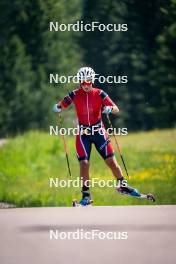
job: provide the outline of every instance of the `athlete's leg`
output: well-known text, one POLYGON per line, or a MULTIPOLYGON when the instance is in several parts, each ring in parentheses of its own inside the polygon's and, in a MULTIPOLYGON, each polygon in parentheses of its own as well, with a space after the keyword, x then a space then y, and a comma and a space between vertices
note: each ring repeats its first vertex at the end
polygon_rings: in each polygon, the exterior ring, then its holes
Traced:
POLYGON ((85 160, 80 160, 80 179, 82 179, 83 183, 84 186, 88 185, 89 175, 89 162, 86 158, 85 160))
MULTIPOLYGON (((80 163, 80 179, 81 177, 83 184, 82 189, 81 193, 82 191, 82 200, 80 201, 81 205, 82 203, 84 204, 85 199, 90 200, 91 200, 90 192, 89 187, 89 162, 86 158, 85 160, 81 160, 80 163)), ((87 205, 87 202, 86 203, 87 205)))
POLYGON ((114 155, 114 151, 110 140, 108 136, 107 132, 104 131, 104 134, 96 133, 94 137, 94 143, 96 148, 105 161, 108 166, 111 170, 113 174, 117 179, 118 180, 122 180, 124 179, 122 171, 116 160, 115 156, 114 155))
POLYGON ((129 186, 123 176, 122 170, 118 164, 114 155, 114 151, 111 143, 107 133, 103 134, 105 135, 100 135, 98 132, 94 137, 94 141, 96 149, 97 149, 100 154, 104 159, 106 163, 111 170, 113 174, 116 178, 117 179, 120 190, 126 192, 124 193, 129 193, 136 192, 134 188, 129 186))
POLYGON ((113 157, 109 157, 105 159, 105 161, 108 166, 111 170, 114 176, 119 180, 125 179, 123 177, 122 171, 116 160, 115 156, 111 156, 113 157))
POLYGON ((89 184, 89 161, 91 150, 91 142, 89 136, 83 135, 77 135, 76 140, 76 146, 77 154, 80 166, 80 179, 81 179, 83 183, 82 192, 82 198, 83 200, 86 196, 89 200, 90 199, 89 184))

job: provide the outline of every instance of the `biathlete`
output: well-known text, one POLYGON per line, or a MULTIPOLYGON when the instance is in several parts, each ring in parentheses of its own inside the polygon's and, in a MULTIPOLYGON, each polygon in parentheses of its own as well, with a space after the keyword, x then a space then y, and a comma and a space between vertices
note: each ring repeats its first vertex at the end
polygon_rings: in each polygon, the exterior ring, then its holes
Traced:
POLYGON ((62 109, 66 108, 72 103, 74 103, 80 128, 82 129, 80 133, 76 136, 76 146, 77 156, 79 161, 80 167, 80 176, 83 182, 82 193, 82 198, 80 202, 81 205, 86 205, 90 204, 91 200, 90 192, 89 187, 87 183, 89 180, 89 162, 91 151, 92 144, 94 144, 97 150, 104 160, 107 165, 111 170, 120 185, 120 191, 130 195, 139 196, 137 190, 133 188, 126 184, 125 187, 123 183, 124 177, 122 171, 116 160, 111 142, 107 133, 100 133, 100 131, 105 131, 103 123, 101 117, 101 113, 106 114, 116 114, 119 112, 119 108, 117 106, 110 98, 107 93, 102 90, 98 88, 93 88, 93 84, 95 77, 95 73, 93 69, 89 67, 83 67, 78 70, 77 76, 80 82, 80 87, 74 90, 65 96, 63 100, 54 105, 53 112, 60 113, 62 109))

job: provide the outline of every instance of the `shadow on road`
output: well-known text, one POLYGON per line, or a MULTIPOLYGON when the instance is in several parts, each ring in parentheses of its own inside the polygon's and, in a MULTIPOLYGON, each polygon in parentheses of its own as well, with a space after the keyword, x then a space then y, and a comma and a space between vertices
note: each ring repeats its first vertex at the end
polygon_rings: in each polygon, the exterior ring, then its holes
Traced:
POLYGON ((57 230, 56 229, 60 231, 72 231, 78 229, 83 229, 89 231, 93 229, 97 229, 103 231, 115 231, 119 230, 134 231, 140 231, 138 232, 144 231, 148 232, 149 231, 156 231, 160 232, 162 231, 171 232, 176 231, 176 225, 155 225, 149 225, 143 224, 137 225, 131 224, 125 225, 121 224, 113 225, 103 225, 91 224, 89 225, 34 225, 18 227, 18 229, 19 231, 24 233, 33 232, 49 232, 47 231, 53 229, 57 230))

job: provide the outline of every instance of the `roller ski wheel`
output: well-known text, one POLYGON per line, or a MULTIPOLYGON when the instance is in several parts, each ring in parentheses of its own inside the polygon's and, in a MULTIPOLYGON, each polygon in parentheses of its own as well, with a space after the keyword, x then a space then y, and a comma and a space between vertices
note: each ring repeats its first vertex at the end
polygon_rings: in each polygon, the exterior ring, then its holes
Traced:
POLYGON ((155 198, 153 194, 147 194, 147 200, 149 200, 153 202, 155 202, 155 198))
POLYGON ((123 188, 119 187, 115 190, 117 190, 117 192, 123 195, 126 195, 134 197, 141 199, 145 199, 150 201, 155 202, 155 198, 154 195, 149 193, 150 194, 143 194, 139 193, 137 189, 133 189, 129 192, 125 191, 123 188))
POLYGON ((79 203, 75 198, 72 202, 72 206, 75 207, 82 207, 91 206, 93 202, 93 200, 82 199, 79 203))

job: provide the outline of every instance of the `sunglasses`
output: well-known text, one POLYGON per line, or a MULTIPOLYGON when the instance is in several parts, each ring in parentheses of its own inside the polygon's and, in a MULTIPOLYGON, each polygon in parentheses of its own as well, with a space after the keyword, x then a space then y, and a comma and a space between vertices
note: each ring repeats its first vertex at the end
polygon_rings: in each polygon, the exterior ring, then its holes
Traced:
POLYGON ((92 83, 92 81, 84 81, 79 83, 81 83, 81 85, 91 85, 92 83))

